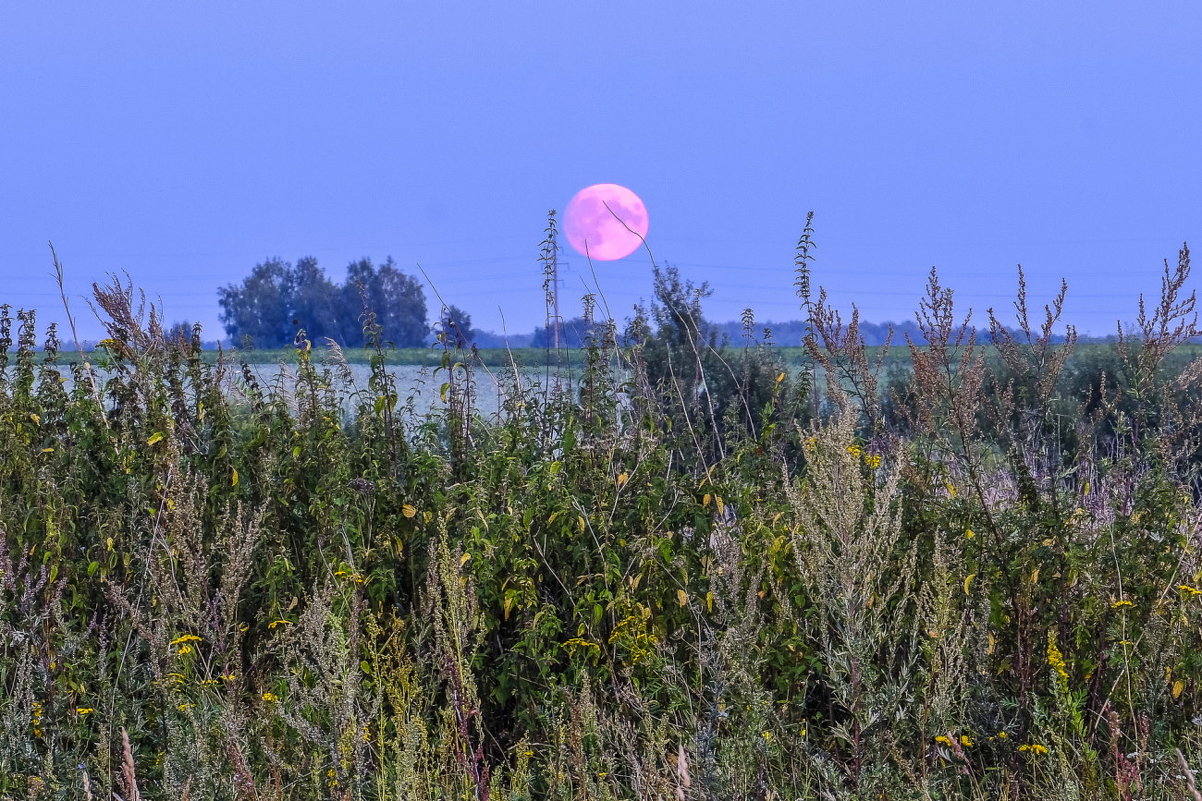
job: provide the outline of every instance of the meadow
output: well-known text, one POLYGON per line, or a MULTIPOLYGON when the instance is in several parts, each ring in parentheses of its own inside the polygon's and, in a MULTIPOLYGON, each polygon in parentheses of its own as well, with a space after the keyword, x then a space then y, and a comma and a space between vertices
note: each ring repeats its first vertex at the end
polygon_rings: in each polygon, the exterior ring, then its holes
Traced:
POLYGON ((1202 763, 1202 573, 1199 555, 1202 366, 1186 344, 1197 332, 1187 250, 1165 273, 1161 297, 1141 304, 1135 331, 1109 346, 1057 341, 1063 295, 1033 320, 1020 283, 1014 328, 993 319, 989 343, 977 343, 934 273, 917 317, 926 342, 888 351, 868 348, 821 296, 810 297, 804 247, 799 253, 798 294, 812 331, 798 355, 753 343, 722 347, 706 339, 698 291, 671 271, 657 272, 657 301, 622 333, 602 326, 577 354, 570 386, 567 359, 540 351, 546 381, 531 385, 517 361, 443 347, 433 354, 438 404, 419 411, 397 384, 370 312, 367 381, 354 381, 348 356, 335 346, 284 353, 290 372, 265 382, 236 354, 213 360, 193 341, 172 341, 127 284, 96 288, 109 335, 99 355, 57 353, 57 332, 40 332, 34 313, 0 309, 0 797, 39 799, 947 799, 1201 799, 1193 769, 1202 763), (506 388, 495 414, 481 414, 474 399, 485 368, 506 388))

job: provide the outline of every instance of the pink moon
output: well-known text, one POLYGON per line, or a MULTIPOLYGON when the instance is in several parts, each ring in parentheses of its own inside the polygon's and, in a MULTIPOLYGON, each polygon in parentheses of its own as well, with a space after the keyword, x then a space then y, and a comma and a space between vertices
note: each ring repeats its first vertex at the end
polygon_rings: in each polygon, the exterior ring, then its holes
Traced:
POLYGON ((579 191, 568 204, 564 213, 564 230, 569 242, 579 253, 593 259, 607 261, 624 258, 642 245, 649 229, 648 212, 642 200, 631 189, 615 184, 595 184, 579 191))

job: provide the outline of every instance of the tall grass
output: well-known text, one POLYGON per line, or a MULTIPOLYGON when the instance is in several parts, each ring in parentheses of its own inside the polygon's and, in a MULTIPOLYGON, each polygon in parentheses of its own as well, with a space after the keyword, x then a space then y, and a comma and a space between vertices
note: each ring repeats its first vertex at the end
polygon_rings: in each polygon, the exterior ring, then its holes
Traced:
POLYGON ((0 308, 0 796, 16 798, 308 799, 1197 798, 1191 765, 1202 764, 1202 567, 1199 563, 1199 362, 1169 371, 1174 349, 1196 333, 1187 249, 1165 274, 1160 300, 1140 307, 1139 330, 1109 350, 1074 356, 1074 340, 1054 341, 1064 295, 1032 326, 1021 278, 1014 325, 992 316, 992 343, 980 343, 934 272, 918 316, 926 341, 909 343, 909 364, 887 381, 880 361, 809 282, 810 225, 798 251, 810 366, 800 380, 748 330, 744 348, 717 347, 700 322, 700 289, 663 270, 657 304, 637 315, 625 338, 603 327, 586 348, 578 391, 511 381, 500 413, 486 420, 473 410, 474 358, 449 342, 440 354, 441 410, 421 418, 400 397, 369 315, 372 380, 356 389, 338 347, 297 351, 292 376, 264 386, 244 364, 201 359, 200 337, 171 342, 130 285, 95 287, 108 332, 99 355, 111 376, 94 384, 82 359, 64 388, 53 328, 40 338, 33 313, 0 308))

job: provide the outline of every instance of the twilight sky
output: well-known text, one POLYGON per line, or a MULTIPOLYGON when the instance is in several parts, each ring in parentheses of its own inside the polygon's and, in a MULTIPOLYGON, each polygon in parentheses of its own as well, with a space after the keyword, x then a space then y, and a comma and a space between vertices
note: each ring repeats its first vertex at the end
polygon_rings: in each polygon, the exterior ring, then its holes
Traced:
MULTIPOLYGON (((52 239, 64 263, 84 338, 101 332, 81 300, 92 282, 120 269, 166 307, 167 320, 199 319, 213 337, 221 335, 215 289, 242 280, 260 260, 314 255, 337 282, 352 259, 393 257, 409 273, 421 263, 446 299, 471 313, 479 328, 525 332, 544 321, 538 250, 547 214, 589 183, 619 183, 636 191, 648 206, 653 257, 716 289, 706 308, 712 319, 735 319, 746 305, 762 320, 800 317, 791 287, 793 250, 807 210, 816 211, 816 279, 843 309, 855 302, 867 320, 910 319, 930 266, 937 266, 962 307, 1009 309, 1019 262, 1039 304, 1067 277, 1071 320, 1104 335, 1135 314, 1138 293, 1156 291, 1164 257, 1174 261, 1182 241, 1202 242, 1202 4, 1187 2, 836 3, 774 2, 455 2, 268 0, 177 3, 41 0, 0 9, 0 302, 40 309, 44 320, 61 318, 46 242, 52 239)), ((619 318, 650 291, 650 260, 645 252, 595 265, 601 288, 619 318)), ((568 248, 561 294, 565 316, 577 313, 589 266, 568 248)))

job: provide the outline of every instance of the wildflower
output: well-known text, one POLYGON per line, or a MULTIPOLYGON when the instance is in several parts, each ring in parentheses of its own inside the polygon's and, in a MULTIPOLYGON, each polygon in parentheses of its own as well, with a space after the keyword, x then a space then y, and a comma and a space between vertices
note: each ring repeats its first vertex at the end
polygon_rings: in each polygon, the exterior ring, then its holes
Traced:
POLYGON ((578 648, 591 648, 599 650, 599 646, 595 643, 579 637, 574 637, 564 642, 563 646, 573 649, 578 648))
POLYGON ((940 735, 935 738, 936 742, 951 747, 953 743, 950 737, 944 735, 940 735))
POLYGON ((94 708, 86 707, 80 707, 75 710, 78 715, 83 716, 94 713, 94 708))
POLYGON ((874 470, 878 469, 881 465, 882 459, 881 455, 876 455, 864 456, 865 465, 874 470))
POLYGON ((187 634, 188 635, 182 635, 169 643, 174 646, 191 642, 199 642, 204 640, 197 635, 187 634))
POLYGON ((1035 743, 1036 744, 1023 744, 1018 747, 1018 751, 1030 753, 1037 755, 1046 755, 1048 751, 1047 747, 1043 745, 1035 743))
POLYGON ((194 708, 195 704, 191 703, 181 703, 177 705, 177 709, 182 712, 194 708))
POLYGON ((1060 679, 1067 682, 1069 678, 1065 661, 1055 642, 1055 636, 1054 632, 1049 631, 1047 653, 1047 659, 1048 663, 1055 671, 1059 675, 1060 679))
POLYGON ((974 531, 970 528, 965 530, 965 537, 970 540, 976 536, 974 531))
POLYGON ((268 624, 268 629, 273 629, 281 625, 291 625, 291 621, 284 619, 278 619, 274 620, 268 624))
POLYGON ((773 736, 771 731, 766 730, 761 732, 761 735, 765 741, 771 741, 773 736))
POLYGON ((177 655, 185 655, 193 652, 194 650, 192 646, 188 645, 182 645, 177 651, 177 655))
POLYGON ((969 736, 965 735, 961 735, 959 739, 961 744, 965 747, 973 747, 974 743, 969 736))
POLYGON ((855 458, 859 458, 863 453, 863 449, 856 445, 852 445, 847 447, 847 452, 855 458))
POLYGON ((261 694, 262 700, 269 702, 274 702, 279 700, 278 696, 272 692, 268 691, 261 694))
POLYGON ((1126 600, 1122 600, 1112 603, 1112 608, 1118 609, 1122 607, 1133 606, 1133 602, 1126 600))
POLYGON ((1202 595, 1202 590, 1198 589, 1194 587, 1182 584, 1183 585, 1179 585, 1178 589, 1191 595, 1202 595))
POLYGON ((1008 733, 1003 730, 997 733, 996 738, 1004 740, 1008 738, 1008 733))
POLYGON ((223 673, 220 677, 222 681, 230 682, 236 680, 236 674, 230 672, 226 672, 228 673, 223 673))

